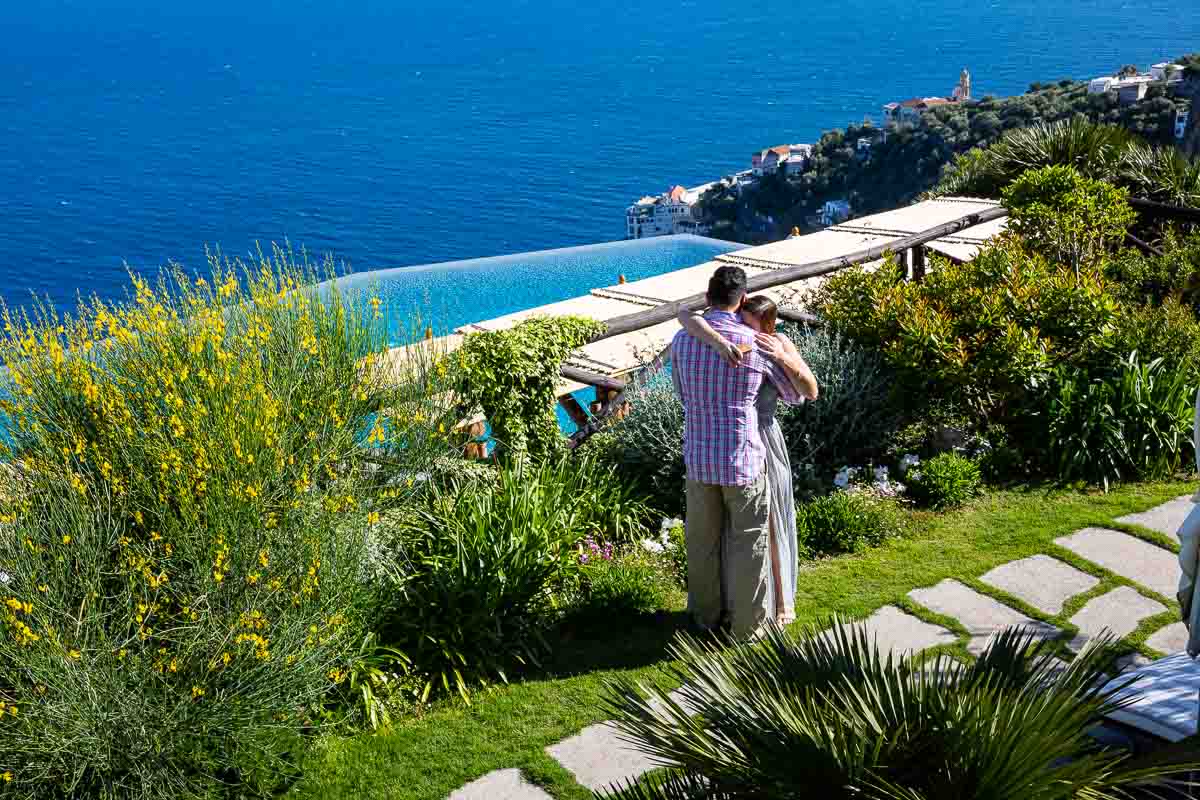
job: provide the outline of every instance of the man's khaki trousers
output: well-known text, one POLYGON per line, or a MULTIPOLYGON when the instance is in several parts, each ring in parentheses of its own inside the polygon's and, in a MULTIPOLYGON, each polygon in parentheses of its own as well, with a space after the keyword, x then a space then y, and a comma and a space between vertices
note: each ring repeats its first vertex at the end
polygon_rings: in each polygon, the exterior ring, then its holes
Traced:
POLYGON ((686 529, 689 606, 698 625, 712 628, 719 624, 722 611, 722 570, 724 570, 727 595, 724 603, 730 614, 731 633, 737 639, 746 639, 755 635, 768 619, 769 537, 769 497, 766 474, 764 469, 753 483, 743 486, 721 486, 688 480, 686 486, 686 529), (722 538, 727 516, 731 523, 723 549, 722 538))

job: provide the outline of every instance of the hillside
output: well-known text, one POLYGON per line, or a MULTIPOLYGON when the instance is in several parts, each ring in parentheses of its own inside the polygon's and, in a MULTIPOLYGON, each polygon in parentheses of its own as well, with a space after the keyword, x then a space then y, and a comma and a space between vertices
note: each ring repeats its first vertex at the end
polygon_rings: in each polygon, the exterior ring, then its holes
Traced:
MULTIPOLYGON (((1050 84, 1033 83, 1024 95, 1002 98, 986 96, 978 100, 941 106, 927 111, 918 126, 883 130, 869 123, 823 133, 805 170, 797 175, 767 174, 753 186, 738 188, 730 180, 719 184, 699 201, 715 237, 755 243, 779 238, 796 225, 806 232, 815 228, 813 217, 827 200, 849 199, 854 215, 868 214, 906 204, 937 183, 946 164, 957 154, 992 143, 1011 129, 1083 115, 1093 121, 1119 124, 1154 144, 1173 143, 1176 108, 1187 108, 1192 100, 1186 91, 1169 94, 1162 84, 1152 84, 1143 100, 1124 107, 1107 94, 1088 94, 1086 82, 1065 80, 1050 84), (869 150, 860 150, 856 144, 864 138, 871 142, 869 150)), ((1189 65, 1187 87, 1198 82, 1191 78, 1200 56, 1189 56, 1179 62, 1189 65)), ((1193 118, 1188 135, 1199 135, 1198 121, 1193 118)))

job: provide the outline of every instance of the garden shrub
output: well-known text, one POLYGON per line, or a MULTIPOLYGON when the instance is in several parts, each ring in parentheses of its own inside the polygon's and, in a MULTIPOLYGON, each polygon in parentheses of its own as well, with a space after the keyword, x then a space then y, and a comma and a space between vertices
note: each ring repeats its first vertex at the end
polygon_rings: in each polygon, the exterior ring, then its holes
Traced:
POLYGON ((817 377, 820 387, 819 400, 795 406, 780 405, 779 420, 787 444, 798 491, 806 483, 810 468, 820 473, 829 473, 845 462, 868 461, 878 454, 900 419, 890 399, 894 379, 882 356, 859 345, 833 330, 822 328, 803 331, 789 325, 784 331, 795 340, 797 348, 817 377))
POLYGON ((944 510, 959 507, 980 493, 982 481, 980 467, 975 461, 954 452, 944 452, 921 464, 919 468, 911 471, 906 477, 909 497, 919 505, 937 510, 944 510))
POLYGON ((868 490, 856 488, 852 490, 839 490, 797 506, 797 531, 800 555, 832 555, 858 552, 878 545, 902 532, 898 510, 891 502, 875 495, 868 490))
POLYGON ((559 452, 565 447, 555 410, 561 366, 568 355, 603 328, 603 323, 581 317, 535 317, 504 330, 469 334, 451 358, 459 392, 468 403, 481 409, 490 424, 497 443, 497 454, 503 456, 542 458, 559 452))
POLYGON ((391 599, 387 602, 380 625, 381 639, 396 646, 412 661, 414 671, 423 677, 422 698, 434 691, 456 692, 468 698, 471 685, 506 679, 512 667, 537 664, 547 648, 542 632, 560 611, 554 593, 559 587, 575 585, 578 571, 577 542, 600 529, 596 522, 607 512, 580 500, 576 487, 581 470, 567 455, 541 461, 511 460, 497 464, 495 480, 431 486, 418 509, 400 519, 391 536, 394 564, 391 599))
POLYGON ((908 282, 894 263, 870 273, 856 268, 832 275, 813 298, 820 315, 863 346, 881 352, 897 378, 898 395, 907 401, 911 416, 918 416, 930 402, 946 401, 980 419, 1001 421, 1054 366, 1092 354, 1112 327, 1118 308, 1100 273, 1086 270, 1077 275, 1027 248, 1017 236, 1008 235, 985 247, 974 260, 961 266, 939 258, 923 282, 908 282))
POLYGON ((1145 254, 1133 248, 1122 249, 1105 263, 1105 273, 1112 284, 1112 291, 1130 305, 1160 305, 1172 297, 1190 308, 1194 314, 1200 313, 1200 263, 1200 233, 1184 237, 1167 228, 1161 245, 1162 255, 1145 254))
POLYGON ((1103 341, 1103 348, 1091 362, 1085 365, 1092 372, 1110 372, 1131 353, 1136 352, 1144 363, 1160 358, 1169 365, 1195 370, 1200 364, 1200 323, 1191 310, 1171 297, 1156 306, 1122 307, 1115 318, 1112 333, 1103 341))
MULTIPOLYGON (((210 797, 231 787, 244 796, 277 792, 300 734, 322 721, 316 711, 357 654, 372 593, 363 565, 375 489, 365 481, 363 437, 380 439, 379 423, 363 422, 386 402, 376 355, 387 344, 371 308, 329 286, 312 290, 315 271, 278 250, 249 269, 213 258, 208 279, 169 273, 155 287, 135 278, 135 295, 128 303, 85 302, 71 320, 43 308, 32 317, 6 310, 0 350, 7 369, 3 410, 13 453, 9 474, 19 478, 3 509, 7 530, 0 538, 6 608, 0 621, 0 701, 20 707, 20 715, 0 721, 0 771, 12 772, 14 789, 32 797, 210 797)), ((410 457, 427 451, 414 439, 410 457)))
POLYGON ((662 558, 639 545, 616 547, 600 543, 590 538, 584 542, 580 555, 580 582, 572 600, 569 612, 576 620, 608 623, 616 618, 652 613, 665 607, 669 599, 668 577, 662 558))
POLYGON ((1008 228, 1024 239, 1027 246, 1046 256, 1053 262, 1068 266, 1077 273, 1083 268, 1096 266, 1109 250, 1122 243, 1126 231, 1136 218, 1128 202, 1128 191, 1099 179, 1086 178, 1072 166, 1053 165, 1026 171, 1003 191, 1002 198, 1010 213, 1008 228))
POLYGON ((593 438, 585 447, 597 449, 604 460, 615 465, 625 480, 638 487, 654 506, 666 514, 679 515, 683 512, 686 471, 683 459, 684 412, 682 404, 675 392, 669 374, 661 373, 625 394, 630 407, 627 415, 593 438))

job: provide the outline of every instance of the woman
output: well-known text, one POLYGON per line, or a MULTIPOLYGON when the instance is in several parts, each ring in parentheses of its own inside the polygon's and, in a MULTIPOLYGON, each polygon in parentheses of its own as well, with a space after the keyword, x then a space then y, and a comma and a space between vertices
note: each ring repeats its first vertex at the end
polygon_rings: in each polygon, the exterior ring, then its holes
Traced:
MULTIPOLYGON (((783 435, 775 415, 779 394, 771 382, 764 382, 756 402, 760 435, 767 451, 765 466, 770 494, 771 581, 768 608, 774 607, 777 624, 784 625, 794 621, 794 604, 798 555, 797 531, 790 460, 783 435)), ((790 339, 776 332, 777 305, 766 296, 747 297, 739 313, 744 324, 756 331, 756 347, 783 368, 799 394, 811 400, 816 399, 818 392, 816 379, 790 339)), ((742 354, 739 348, 723 338, 696 312, 681 310, 678 315, 679 322, 690 334, 714 349, 734 365, 742 354)))

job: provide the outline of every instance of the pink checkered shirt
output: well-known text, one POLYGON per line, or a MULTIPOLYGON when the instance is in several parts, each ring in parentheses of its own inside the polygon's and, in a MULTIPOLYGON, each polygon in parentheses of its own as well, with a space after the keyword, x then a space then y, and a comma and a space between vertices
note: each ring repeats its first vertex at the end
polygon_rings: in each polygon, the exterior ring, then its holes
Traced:
MULTIPOLYGON (((684 456, 688 480, 717 485, 748 485, 758 477, 763 467, 766 451, 760 436, 755 401, 764 380, 768 380, 778 389, 781 401, 792 405, 802 400, 780 366, 757 350, 745 353, 738 368, 729 367, 713 349, 681 329, 672 342, 672 377, 685 409, 684 456)), ((704 315, 711 327, 734 344, 753 344, 755 332, 732 313, 714 311, 704 315)))

